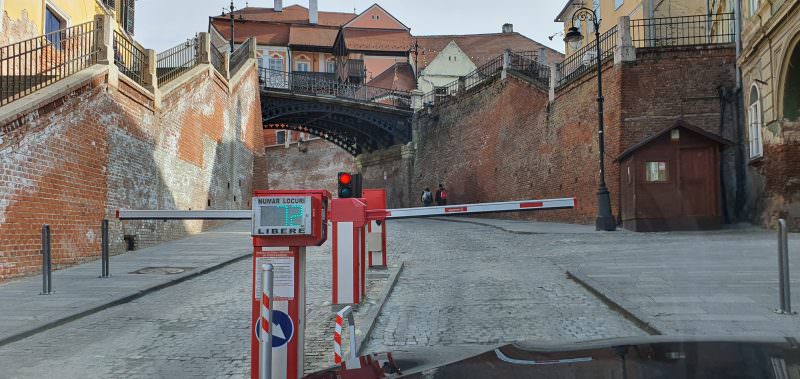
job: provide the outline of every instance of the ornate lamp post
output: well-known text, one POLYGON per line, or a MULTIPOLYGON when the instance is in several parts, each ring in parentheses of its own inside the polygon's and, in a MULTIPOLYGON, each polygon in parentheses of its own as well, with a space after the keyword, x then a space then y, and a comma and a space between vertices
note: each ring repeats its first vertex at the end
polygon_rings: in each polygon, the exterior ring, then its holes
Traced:
POLYGON ((598 107, 598 132, 599 150, 600 154, 599 161, 600 170, 599 175, 599 186, 597 194, 597 198, 598 208, 596 222, 596 230, 613 231, 616 229, 616 221, 612 214, 611 207, 610 194, 606 185, 605 178, 604 158, 605 154, 604 137, 604 122, 603 118, 604 110, 604 98, 602 92, 602 62, 600 46, 600 33, 599 29, 600 23, 597 13, 593 10, 585 7, 581 7, 572 15, 572 24, 564 38, 564 42, 571 43, 581 41, 584 37, 575 25, 575 20, 590 21, 593 23, 595 35, 597 72, 598 84, 598 95, 597 99, 598 107))
MULTIPOLYGON (((229 8, 230 10, 229 14, 230 20, 230 53, 232 54, 235 49, 234 35, 235 23, 235 17, 234 13, 235 9, 233 0, 231 0, 229 8)), ((244 19, 242 14, 240 14, 238 19, 242 20, 244 19)), ((222 16, 225 16, 225 9, 223 6, 222 16)))

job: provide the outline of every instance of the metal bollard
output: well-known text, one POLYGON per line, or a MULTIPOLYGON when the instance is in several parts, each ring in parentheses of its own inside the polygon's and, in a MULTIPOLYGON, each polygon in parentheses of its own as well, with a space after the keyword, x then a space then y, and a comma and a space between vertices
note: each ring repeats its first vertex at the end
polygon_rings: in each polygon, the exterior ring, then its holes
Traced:
POLYGON ((346 306, 336 314, 336 321, 334 337, 334 363, 349 369, 360 368, 360 363, 358 355, 358 348, 354 317, 352 311, 352 306, 346 306), (341 345, 341 337, 343 329, 343 323, 346 318, 348 322, 348 329, 350 340, 350 347, 349 358, 343 360, 341 345))
POLYGON ((101 224, 101 278, 106 278, 110 277, 109 252, 109 221, 106 219, 104 219, 101 224))
POLYGON ((259 379, 267 379, 271 378, 272 370, 271 357, 272 343, 271 324, 272 326, 273 272, 273 264, 264 264, 262 267, 262 290, 260 316, 261 333, 261 340, 259 344, 259 379))
POLYGON ((42 251, 41 250, 42 258, 42 275, 43 281, 42 286, 42 291, 39 295, 48 295, 52 293, 52 279, 51 270, 52 266, 51 261, 51 238, 50 225, 44 224, 41 229, 42 251))
POLYGON ((789 272, 788 235, 788 228, 784 219, 778 219, 778 257, 779 279, 779 299, 780 309, 775 310, 777 313, 786 314, 793 314, 791 307, 790 280, 789 272))

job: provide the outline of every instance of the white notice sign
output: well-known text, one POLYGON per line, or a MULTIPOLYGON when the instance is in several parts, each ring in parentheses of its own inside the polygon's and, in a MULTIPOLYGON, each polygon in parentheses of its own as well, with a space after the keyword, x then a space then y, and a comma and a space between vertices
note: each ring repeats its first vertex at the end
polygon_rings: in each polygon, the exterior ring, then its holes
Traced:
POLYGON ((260 300, 260 294, 262 286, 262 282, 261 267, 265 264, 273 264, 273 301, 280 300, 289 300, 294 298, 294 280, 295 270, 293 257, 276 256, 270 257, 256 257, 256 266, 259 272, 256 276, 256 284, 254 293, 254 297, 260 300))

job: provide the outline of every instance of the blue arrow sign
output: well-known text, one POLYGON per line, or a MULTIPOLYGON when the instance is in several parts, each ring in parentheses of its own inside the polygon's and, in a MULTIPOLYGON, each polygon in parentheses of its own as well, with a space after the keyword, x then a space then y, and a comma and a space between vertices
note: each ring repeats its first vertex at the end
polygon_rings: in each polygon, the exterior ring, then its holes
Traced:
MULTIPOLYGON (((293 335, 294 328, 293 323, 289 315, 279 310, 273 310, 272 313, 273 320, 272 321, 272 347, 277 348, 282 347, 290 341, 293 335)), ((261 341, 261 334, 260 317, 255 326, 255 333, 258 340, 261 341)))

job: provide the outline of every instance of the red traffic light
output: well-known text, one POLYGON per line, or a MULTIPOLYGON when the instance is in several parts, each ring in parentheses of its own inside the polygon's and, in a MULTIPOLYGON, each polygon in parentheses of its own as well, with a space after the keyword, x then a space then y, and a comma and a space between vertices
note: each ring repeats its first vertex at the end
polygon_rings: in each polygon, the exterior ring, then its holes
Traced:
POLYGON ((347 173, 341 173, 339 176, 339 183, 342 184, 350 184, 352 180, 352 178, 351 174, 347 173))

